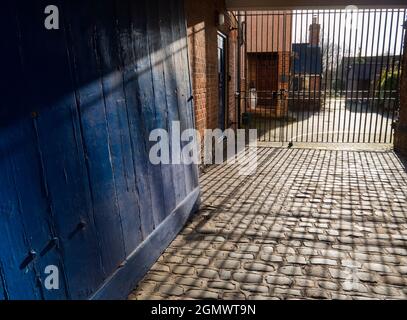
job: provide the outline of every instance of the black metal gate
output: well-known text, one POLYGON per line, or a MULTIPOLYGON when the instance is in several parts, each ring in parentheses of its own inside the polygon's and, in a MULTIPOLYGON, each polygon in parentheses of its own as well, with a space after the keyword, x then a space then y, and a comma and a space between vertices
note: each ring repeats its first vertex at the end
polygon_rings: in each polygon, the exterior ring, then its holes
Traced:
POLYGON ((239 22, 238 83, 237 102, 241 127, 257 128, 259 141, 286 142, 392 143, 393 139, 392 125, 397 117, 404 30, 402 25, 406 18, 406 9, 358 9, 354 7, 349 7, 343 10, 257 11, 237 12, 239 22))

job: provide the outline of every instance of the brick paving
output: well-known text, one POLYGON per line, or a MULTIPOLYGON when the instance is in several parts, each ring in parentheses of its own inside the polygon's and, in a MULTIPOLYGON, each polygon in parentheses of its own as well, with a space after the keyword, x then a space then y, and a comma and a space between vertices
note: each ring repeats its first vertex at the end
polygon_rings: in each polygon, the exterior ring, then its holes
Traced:
POLYGON ((255 176, 239 176, 237 165, 224 165, 211 168, 201 178, 203 203, 200 211, 186 226, 131 295, 128 299, 406 299, 407 294, 407 176, 405 164, 392 152, 352 151, 302 149, 258 148, 258 166, 255 176))

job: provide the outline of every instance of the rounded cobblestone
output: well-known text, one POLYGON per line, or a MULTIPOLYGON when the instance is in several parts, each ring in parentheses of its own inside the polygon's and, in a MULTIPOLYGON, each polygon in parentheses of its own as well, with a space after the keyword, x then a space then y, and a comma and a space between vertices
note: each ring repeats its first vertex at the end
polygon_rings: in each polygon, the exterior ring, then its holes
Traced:
POLYGON ((202 210, 195 215, 129 297, 129 299, 351 299, 405 299, 407 295, 407 222, 405 218, 407 210, 407 198, 405 194, 407 174, 393 152, 362 152, 321 150, 315 151, 292 149, 283 163, 272 150, 264 149, 259 161, 260 165, 244 192, 238 185, 247 178, 237 180, 229 178, 239 169, 234 165, 221 167, 220 172, 208 170, 202 183, 202 210))

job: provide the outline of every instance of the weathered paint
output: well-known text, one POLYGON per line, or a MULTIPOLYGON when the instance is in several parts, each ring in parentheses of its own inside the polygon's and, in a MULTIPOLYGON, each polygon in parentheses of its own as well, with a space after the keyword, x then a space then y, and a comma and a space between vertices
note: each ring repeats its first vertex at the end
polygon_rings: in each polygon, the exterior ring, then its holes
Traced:
POLYGON ((193 113, 182 0, 150 0, 142 1, 120 0, 53 1, 60 11, 60 30, 46 30, 44 25, 46 1, 10 1, 2 2, 1 36, 7 45, 1 52, 4 63, 0 120, 0 299, 88 299, 97 293, 101 297, 124 297, 129 286, 139 279, 178 231, 198 201, 197 166, 169 165, 152 165, 147 158, 152 143, 147 140, 151 130, 157 128, 170 129, 172 120, 180 120, 183 129, 193 127, 193 113), (60 271, 60 290, 46 290, 44 286, 46 265, 57 265, 60 271), (103 287, 120 288, 120 292, 104 291, 103 287), (133 272, 123 267, 130 260, 133 272), (117 277, 118 270, 127 270, 117 277))

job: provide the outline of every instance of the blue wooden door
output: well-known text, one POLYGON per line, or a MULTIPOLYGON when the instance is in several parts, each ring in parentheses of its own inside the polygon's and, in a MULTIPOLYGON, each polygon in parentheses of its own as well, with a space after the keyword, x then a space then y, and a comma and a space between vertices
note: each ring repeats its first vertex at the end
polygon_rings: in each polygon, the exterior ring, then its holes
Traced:
MULTIPOLYGON (((183 129, 193 128, 193 111, 187 54, 187 38, 182 0, 119 0, 52 1, 59 9, 60 27, 57 31, 44 28, 44 9, 50 3, 44 0, 28 1, 19 0, 1 2, 0 34, 8 47, 2 48, 3 77, 0 118, 0 299, 88 299, 117 278, 116 274, 132 261, 132 272, 104 297, 123 297, 154 261, 179 229, 192 208, 186 204, 199 186, 196 165, 153 165, 149 160, 150 143, 148 134, 158 127, 170 131, 173 121, 179 121, 183 129), (52 264, 59 269, 59 288, 51 291, 45 287, 45 269, 52 264), (167 229, 158 241, 154 237, 161 228, 167 229), (183 219, 176 219, 179 212, 183 213, 183 219), (131 260, 137 252, 138 261, 131 260)), ((171 141, 181 145, 181 141, 171 141)))

